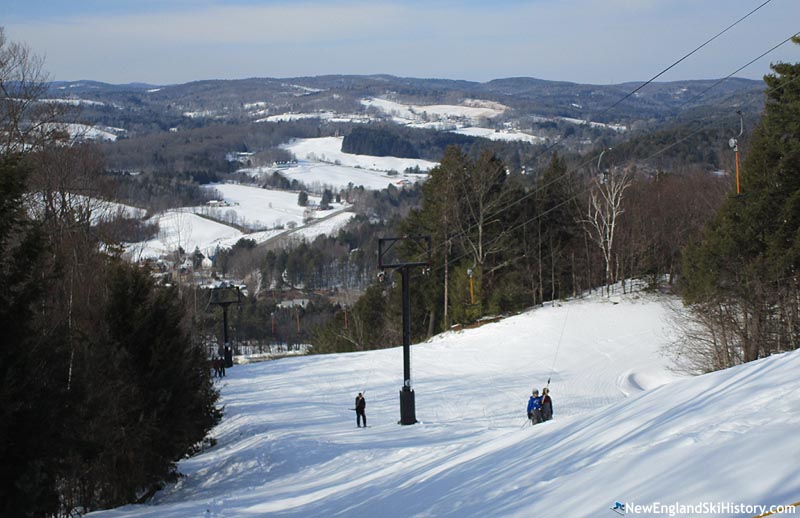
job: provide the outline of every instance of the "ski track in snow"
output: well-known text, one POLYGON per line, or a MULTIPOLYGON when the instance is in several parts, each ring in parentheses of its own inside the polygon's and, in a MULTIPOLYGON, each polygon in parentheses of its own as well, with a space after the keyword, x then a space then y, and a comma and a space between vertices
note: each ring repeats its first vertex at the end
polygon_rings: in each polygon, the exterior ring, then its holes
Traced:
POLYGON ((92 513, 92 517, 184 518, 279 517, 605 516, 615 501, 666 502, 738 501, 755 504, 785 504, 797 501, 800 406, 798 399, 800 354, 789 353, 702 377, 682 379, 671 373, 659 349, 673 337, 667 327, 669 311, 662 297, 626 295, 618 305, 594 298, 541 308, 474 329, 448 332, 411 347, 411 359, 418 425, 399 427, 399 389, 402 384, 402 348, 332 355, 293 358, 232 368, 221 384, 225 416, 213 433, 218 445, 178 465, 185 478, 159 492, 151 503, 92 513), (541 389, 550 375, 555 420, 532 427, 526 424, 525 407, 532 387, 541 389), (369 429, 356 429, 352 402, 358 391, 365 392, 369 429))

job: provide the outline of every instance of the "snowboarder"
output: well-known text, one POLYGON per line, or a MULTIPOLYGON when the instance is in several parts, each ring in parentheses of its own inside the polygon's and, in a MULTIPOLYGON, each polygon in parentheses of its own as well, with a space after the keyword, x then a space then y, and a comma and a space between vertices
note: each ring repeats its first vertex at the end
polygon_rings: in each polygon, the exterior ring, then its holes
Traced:
POLYGON ((553 415, 553 411, 552 400, 549 394, 549 388, 545 387, 542 391, 541 406, 541 413, 542 421, 547 421, 551 419, 553 415))
POLYGON ((538 389, 533 389, 531 397, 529 399, 527 410, 528 419, 530 419, 532 424, 536 424, 542 422, 541 407, 542 398, 539 395, 538 389))
POLYGON ((361 422, 363 418, 363 426, 366 427, 367 425, 365 412, 365 408, 366 404, 365 399, 362 393, 358 393, 358 395, 355 400, 355 409, 357 417, 357 426, 361 428, 361 422))

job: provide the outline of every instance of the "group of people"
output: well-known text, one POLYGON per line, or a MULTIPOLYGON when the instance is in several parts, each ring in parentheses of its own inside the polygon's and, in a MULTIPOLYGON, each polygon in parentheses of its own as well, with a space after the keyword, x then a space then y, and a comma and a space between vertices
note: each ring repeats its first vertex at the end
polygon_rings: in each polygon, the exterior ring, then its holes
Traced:
POLYGON ((532 393, 527 406, 527 415, 532 425, 534 425, 552 419, 553 413, 553 407, 552 400, 549 394, 549 388, 545 387, 542 391, 542 395, 540 397, 538 389, 533 389, 532 393))
POLYGON ((220 357, 216 357, 212 359, 213 377, 218 378, 224 377, 226 375, 225 364, 226 363, 224 359, 220 357))
MULTIPOLYGON (((527 408, 527 415, 532 424, 537 424, 552 419, 553 415, 553 406, 548 387, 544 387, 540 396, 538 389, 533 389, 527 408)), ((367 426, 365 413, 366 403, 363 393, 359 393, 355 399, 355 405, 354 410, 356 411, 357 427, 367 426)))

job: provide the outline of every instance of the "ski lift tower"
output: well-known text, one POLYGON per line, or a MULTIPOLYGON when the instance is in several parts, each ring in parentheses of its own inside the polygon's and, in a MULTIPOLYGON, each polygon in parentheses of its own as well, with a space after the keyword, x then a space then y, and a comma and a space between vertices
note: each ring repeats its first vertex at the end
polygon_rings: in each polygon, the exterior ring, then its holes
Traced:
MULTIPOLYGON (((223 281, 217 286, 211 289, 210 304, 218 305, 223 308, 223 350, 229 345, 228 332, 228 307, 232 304, 240 305, 242 300, 242 293, 238 285, 223 281)), ((227 364, 228 359, 223 355, 227 364)), ((226 365, 229 367, 232 365, 226 365)))
POLYGON ((740 179, 739 168, 739 154, 738 139, 742 136, 743 132, 743 116, 741 111, 737 109, 737 113, 740 119, 740 131, 736 137, 730 138, 729 142, 729 146, 734 150, 735 154, 735 169, 736 191, 737 196, 741 195, 740 179))
POLYGON ((411 334, 410 319, 410 295, 409 280, 411 268, 418 267, 429 269, 431 262, 431 236, 405 236, 404 237, 384 238, 379 238, 378 266, 381 271, 380 277, 386 269, 395 269, 401 273, 402 281, 402 326, 404 367, 403 386, 400 392, 400 425, 409 425, 417 423, 415 412, 415 394, 411 386, 410 351, 411 334), (398 257, 396 245, 401 242, 405 242, 413 250, 425 258, 419 260, 403 260, 398 257))

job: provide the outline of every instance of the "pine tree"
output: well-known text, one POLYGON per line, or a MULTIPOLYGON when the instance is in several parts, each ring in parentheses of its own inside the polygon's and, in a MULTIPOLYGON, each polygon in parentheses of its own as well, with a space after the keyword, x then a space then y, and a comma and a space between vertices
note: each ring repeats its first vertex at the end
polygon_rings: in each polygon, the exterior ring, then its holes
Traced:
POLYGON ((753 134, 742 169, 742 196, 730 195, 702 240, 687 249, 684 260, 684 297, 708 331, 704 334, 706 362, 701 358, 692 359, 695 370, 710 370, 753 360, 771 353, 800 347, 800 305, 798 301, 800 256, 800 80, 800 65, 780 64, 772 66, 774 73, 766 76, 767 100, 763 117, 753 134))
POLYGON ((58 510, 56 484, 60 455, 59 446, 63 444, 63 429, 57 425, 66 418, 65 395, 68 363, 62 329, 58 327, 36 328, 37 310, 45 303, 43 281, 45 240, 38 226, 27 219, 22 201, 27 173, 18 157, 6 156, 0 162, 0 327, 3 331, 3 345, 0 349, 0 479, 0 514, 7 516, 42 516, 58 510))

